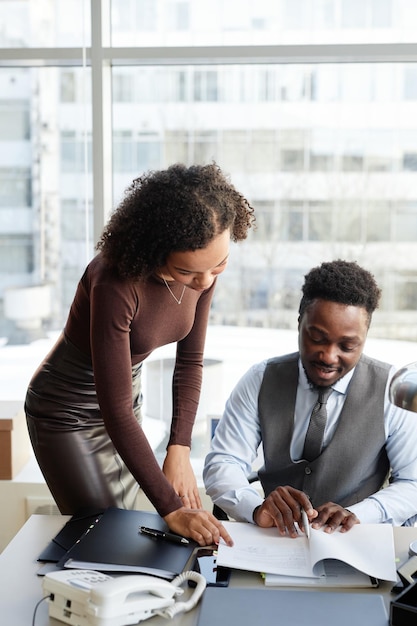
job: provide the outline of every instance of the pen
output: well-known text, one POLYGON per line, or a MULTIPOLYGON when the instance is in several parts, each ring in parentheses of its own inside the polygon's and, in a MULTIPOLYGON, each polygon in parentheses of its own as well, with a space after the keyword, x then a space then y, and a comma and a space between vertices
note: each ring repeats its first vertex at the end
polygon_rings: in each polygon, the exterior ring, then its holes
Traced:
POLYGON ((139 529, 141 533, 151 536, 157 539, 161 539, 177 543, 184 544, 189 544, 189 540, 186 538, 176 534, 146 527, 141 526, 139 529))
POLYGON ((308 517, 303 507, 301 510, 302 522, 304 529, 304 531, 308 539, 310 538, 310 527, 308 517))

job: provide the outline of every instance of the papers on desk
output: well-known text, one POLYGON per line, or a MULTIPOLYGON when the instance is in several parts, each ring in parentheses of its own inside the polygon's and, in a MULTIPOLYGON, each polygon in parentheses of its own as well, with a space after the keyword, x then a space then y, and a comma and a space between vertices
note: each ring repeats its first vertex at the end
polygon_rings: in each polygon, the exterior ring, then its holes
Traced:
POLYGON ((321 569, 322 573, 316 577, 287 576, 267 573, 263 575, 265 586, 301 586, 321 588, 322 587, 345 588, 362 588, 379 587, 379 580, 370 576, 339 560, 333 559, 326 559, 318 563, 316 567, 321 569))
POLYGON ((312 579, 325 578, 324 559, 335 559, 347 564, 370 577, 395 582, 397 578, 392 525, 381 524, 358 524, 345 534, 337 531, 331 534, 311 528, 310 540, 303 534, 296 538, 281 537, 276 528, 265 529, 249 523, 231 522, 223 522, 234 541, 232 548, 221 542, 218 549, 217 565, 293 578, 295 585, 306 584, 298 580, 303 578, 312 579))

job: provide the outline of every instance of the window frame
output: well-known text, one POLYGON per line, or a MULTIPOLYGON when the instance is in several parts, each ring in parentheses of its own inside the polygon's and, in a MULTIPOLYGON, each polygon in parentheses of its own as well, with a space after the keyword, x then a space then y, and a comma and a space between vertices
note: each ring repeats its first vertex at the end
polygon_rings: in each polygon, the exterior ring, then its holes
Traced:
POLYGON ((111 74, 113 66, 182 65, 187 66, 240 64, 253 65, 259 64, 374 63, 417 63, 417 43, 332 44, 280 45, 253 45, 150 47, 111 47, 110 42, 111 0, 90 0, 91 22, 91 46, 67 48, 0 48, 0 67, 29 67, 50 66, 71 68, 85 65, 91 69, 92 105, 92 143, 93 147, 92 164, 93 190, 93 238, 97 241, 112 209, 113 195, 112 160, 112 109, 111 74))

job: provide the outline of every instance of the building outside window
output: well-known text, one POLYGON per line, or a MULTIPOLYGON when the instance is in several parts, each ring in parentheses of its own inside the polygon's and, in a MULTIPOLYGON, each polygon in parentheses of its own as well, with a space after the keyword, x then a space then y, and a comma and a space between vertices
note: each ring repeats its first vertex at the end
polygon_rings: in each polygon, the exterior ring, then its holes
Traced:
POLYGON ((210 319, 212 327, 270 328, 296 331, 299 291, 305 273, 313 266, 336 257, 356 260, 373 272, 383 290, 383 301, 373 320, 371 336, 391 340, 417 341, 417 39, 417 4, 412 0, 265 0, 255 3, 218 0, 112 0, 108 13, 103 4, 104 29, 97 25, 99 0, 49 1, 39 6, 38 0, 1 1, 0 6, 0 334, 4 347, 19 341, 21 346, 62 329, 77 283, 94 250, 101 228, 132 180, 147 170, 164 168, 174 162, 197 163, 217 162, 255 207, 258 228, 231 255, 230 266, 219 281, 210 319), (6 310, 7 290, 47 284, 52 293, 51 308, 33 333, 16 333, 16 321, 6 310))

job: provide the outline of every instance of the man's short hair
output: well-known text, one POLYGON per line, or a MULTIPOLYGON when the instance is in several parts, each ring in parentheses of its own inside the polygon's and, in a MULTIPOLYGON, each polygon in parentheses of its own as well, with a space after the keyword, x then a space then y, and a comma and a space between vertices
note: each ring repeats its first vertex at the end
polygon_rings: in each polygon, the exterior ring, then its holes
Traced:
POLYGON ((309 305, 316 299, 321 299, 342 304, 361 307, 365 308, 368 314, 368 324, 370 323, 373 312, 378 306, 381 293, 373 275, 355 262, 337 260, 329 262, 325 262, 309 271, 305 276, 305 281, 302 287, 302 297, 299 307, 299 317, 301 318, 309 305))

